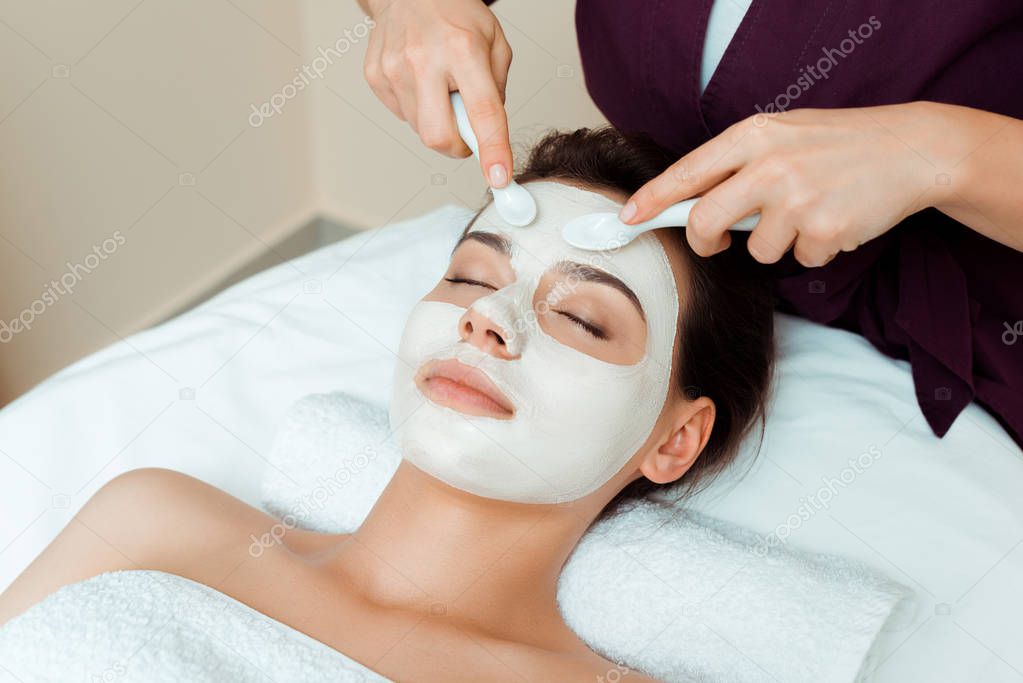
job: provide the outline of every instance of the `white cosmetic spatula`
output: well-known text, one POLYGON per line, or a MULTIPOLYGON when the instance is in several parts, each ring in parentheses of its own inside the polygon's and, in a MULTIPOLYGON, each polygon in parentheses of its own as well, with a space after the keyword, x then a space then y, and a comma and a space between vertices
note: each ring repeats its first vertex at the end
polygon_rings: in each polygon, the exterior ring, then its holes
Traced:
MULTIPOLYGON (((503 188, 491 188, 492 193, 497 211, 501 218, 512 225, 521 227, 530 224, 535 218, 537 211, 535 201, 526 189, 512 180, 503 188)), ((450 94, 451 102, 455 115, 458 130, 462 139, 478 160, 479 158, 477 139, 471 125, 460 93, 456 91, 450 94)))
MULTIPOLYGON (((614 249, 629 243, 644 232, 659 228, 684 226, 688 224, 689 214, 699 198, 692 198, 670 206, 655 217, 634 225, 629 225, 620 221, 616 213, 608 212, 585 214, 569 221, 562 227, 562 235, 565 241, 577 248, 594 251, 614 249)), ((759 212, 742 219, 730 227, 731 230, 751 231, 759 221, 759 212)))

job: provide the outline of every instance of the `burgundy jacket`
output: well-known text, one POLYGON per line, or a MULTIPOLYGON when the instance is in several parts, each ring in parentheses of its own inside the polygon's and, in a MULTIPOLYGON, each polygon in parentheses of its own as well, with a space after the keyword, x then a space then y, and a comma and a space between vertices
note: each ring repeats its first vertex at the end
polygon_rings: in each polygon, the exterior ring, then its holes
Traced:
MULTIPOLYGON (((624 131, 642 131, 679 156, 753 113, 808 107, 839 108, 928 100, 964 105, 1023 119, 1023 3, 1019 0, 957 0, 938 4, 921 0, 754 0, 704 92, 700 93, 699 76, 703 41, 712 0, 577 0, 576 27, 587 87, 595 103, 614 126, 624 131)), ((913 215, 885 234, 817 269, 804 268, 790 254, 776 265, 780 308, 812 320, 860 333, 886 355, 910 361, 919 405, 934 433, 942 437, 965 406, 973 399, 988 409, 1023 447, 1023 254, 986 238, 933 209, 913 215)))

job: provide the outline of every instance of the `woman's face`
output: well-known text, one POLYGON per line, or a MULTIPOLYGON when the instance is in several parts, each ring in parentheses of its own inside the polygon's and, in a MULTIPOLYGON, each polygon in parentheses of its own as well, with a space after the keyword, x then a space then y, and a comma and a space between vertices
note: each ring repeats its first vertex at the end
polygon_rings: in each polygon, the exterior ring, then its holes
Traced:
POLYGON ((564 243, 559 233, 566 220, 589 212, 617 211, 620 205, 602 194, 555 182, 533 182, 527 186, 539 205, 537 221, 524 228, 508 226, 489 205, 455 248, 447 273, 411 313, 403 336, 391 410, 392 428, 399 432, 403 454, 412 464, 453 486, 486 497, 532 504, 571 501, 593 492, 616 474, 647 440, 669 392, 679 307, 676 278, 659 238, 647 233, 627 246, 602 252, 584 252, 564 243))
MULTIPOLYGON (((623 281, 590 264, 599 261, 591 255, 587 263, 569 262, 557 263, 542 273, 527 310, 530 323, 538 325, 547 335, 566 346, 597 359, 617 365, 633 365, 643 358, 646 348, 647 324, 637 298, 623 281)), ((514 284, 517 279, 509 254, 515 242, 507 237, 483 227, 467 232, 456 247, 445 275, 424 300, 446 302, 467 309, 462 331, 467 334, 483 328, 477 336, 492 351, 510 358, 521 351, 513 337, 518 330, 494 329, 493 321, 472 307, 477 300, 514 284)))

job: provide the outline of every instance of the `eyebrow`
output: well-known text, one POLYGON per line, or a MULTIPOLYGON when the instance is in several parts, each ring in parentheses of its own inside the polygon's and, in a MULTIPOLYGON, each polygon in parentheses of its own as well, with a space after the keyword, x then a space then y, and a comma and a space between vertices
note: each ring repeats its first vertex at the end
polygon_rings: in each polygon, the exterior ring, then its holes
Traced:
POLYGON ((483 231, 471 231, 467 228, 453 248, 452 253, 458 249, 464 242, 472 240, 480 243, 504 255, 511 256, 512 246, 510 240, 500 234, 483 231))
POLYGON ((620 279, 598 268, 572 261, 561 261, 555 266, 559 271, 568 275, 573 275, 582 281, 605 285, 620 291, 635 307, 640 316, 645 320, 645 313, 638 297, 633 290, 620 279))
MULTIPOLYGON (((638 297, 633 290, 620 279, 603 270, 584 264, 567 260, 556 263, 555 268, 561 273, 577 277, 580 281, 600 284, 614 288, 623 294, 635 307, 641 317, 645 320, 645 313, 638 297)), ((511 255, 511 241, 499 234, 483 231, 471 231, 471 222, 466 231, 461 236, 451 253, 456 250, 466 241, 476 241, 504 255, 511 255)))

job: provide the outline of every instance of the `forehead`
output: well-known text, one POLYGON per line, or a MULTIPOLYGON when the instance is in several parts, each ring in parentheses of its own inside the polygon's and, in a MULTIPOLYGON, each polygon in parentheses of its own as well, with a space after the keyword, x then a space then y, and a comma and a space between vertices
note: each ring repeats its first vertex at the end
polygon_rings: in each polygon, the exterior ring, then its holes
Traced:
POLYGON ((590 251, 578 249, 565 242, 561 235, 562 228, 569 220, 589 213, 606 212, 617 213, 621 205, 602 194, 558 182, 536 181, 525 185, 537 203, 537 216, 533 223, 524 227, 512 227, 501 219, 493 203, 488 204, 477 218, 469 232, 488 232, 500 234, 511 244, 511 260, 513 268, 521 275, 538 275, 563 260, 588 265, 608 272, 631 284, 637 279, 648 279, 652 276, 664 276, 664 265, 668 268, 667 275, 673 278, 664 250, 658 239, 651 234, 644 234, 626 246, 606 251, 590 251))

